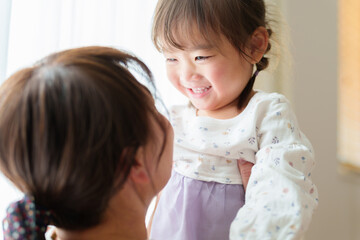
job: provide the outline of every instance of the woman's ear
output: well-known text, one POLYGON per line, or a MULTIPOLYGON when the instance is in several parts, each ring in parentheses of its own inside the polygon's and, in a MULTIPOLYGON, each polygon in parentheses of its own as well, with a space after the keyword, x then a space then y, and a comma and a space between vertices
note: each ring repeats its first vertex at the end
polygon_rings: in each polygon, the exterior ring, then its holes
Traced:
POLYGON ((256 29, 255 30, 251 36, 247 45, 247 53, 251 58, 251 63, 254 64, 259 62, 262 58, 264 54, 265 54, 268 47, 269 41, 269 36, 268 32, 266 28, 262 26, 261 26, 256 29))
POLYGON ((149 175, 147 167, 145 163, 145 152, 143 147, 139 147, 135 155, 134 163, 132 167, 131 168, 129 176, 131 180, 135 183, 139 183, 140 184, 144 183, 148 183, 152 180, 151 179, 149 175))

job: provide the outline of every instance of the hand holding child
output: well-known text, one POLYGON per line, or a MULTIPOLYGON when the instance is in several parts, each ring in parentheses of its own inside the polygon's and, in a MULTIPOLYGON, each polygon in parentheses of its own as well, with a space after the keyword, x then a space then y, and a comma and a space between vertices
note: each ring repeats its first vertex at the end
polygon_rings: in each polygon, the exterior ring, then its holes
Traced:
POLYGON ((238 166, 241 176, 243 184, 245 191, 250 177, 252 168, 254 164, 250 162, 246 161, 242 159, 239 159, 237 162, 238 166))

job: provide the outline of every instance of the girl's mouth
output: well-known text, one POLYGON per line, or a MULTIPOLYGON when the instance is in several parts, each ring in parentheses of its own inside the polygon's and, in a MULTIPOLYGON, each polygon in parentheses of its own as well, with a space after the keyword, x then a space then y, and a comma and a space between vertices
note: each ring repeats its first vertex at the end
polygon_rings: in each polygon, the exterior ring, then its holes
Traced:
POLYGON ((196 94, 202 94, 208 91, 211 87, 210 85, 209 87, 195 88, 189 88, 189 90, 196 94))
POLYGON ((198 99, 202 98, 208 95, 210 92, 212 88, 211 86, 206 86, 208 87, 191 88, 187 88, 188 96, 189 97, 193 98, 198 99))

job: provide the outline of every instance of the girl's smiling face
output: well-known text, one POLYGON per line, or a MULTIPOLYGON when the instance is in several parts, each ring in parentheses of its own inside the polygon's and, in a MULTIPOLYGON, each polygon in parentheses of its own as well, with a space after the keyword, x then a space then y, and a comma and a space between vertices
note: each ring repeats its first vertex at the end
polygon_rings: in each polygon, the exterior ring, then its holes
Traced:
POLYGON ((198 116, 208 116, 216 118, 230 118, 235 116, 239 113, 238 104, 238 98, 251 77, 253 69, 252 61, 243 54, 240 53, 225 37, 221 37, 218 46, 215 47, 208 44, 199 36, 197 45, 184 43, 185 48, 183 50, 174 47, 170 47, 163 51, 166 61, 167 76, 174 86, 183 94, 184 94, 198 110, 198 116))

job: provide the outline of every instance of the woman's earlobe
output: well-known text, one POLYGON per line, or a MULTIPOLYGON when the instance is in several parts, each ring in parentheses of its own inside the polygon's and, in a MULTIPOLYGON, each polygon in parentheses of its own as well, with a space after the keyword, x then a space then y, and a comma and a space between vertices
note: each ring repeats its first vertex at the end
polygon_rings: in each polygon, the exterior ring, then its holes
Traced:
POLYGON ((148 183, 152 180, 151 179, 149 175, 148 170, 145 163, 145 155, 143 147, 139 147, 135 156, 134 163, 132 167, 131 168, 129 176, 131 180, 135 183, 148 183))
POLYGON ((249 44, 250 52, 250 56, 251 56, 253 60, 253 64, 254 64, 260 61, 267 50, 269 42, 269 35, 267 30, 265 27, 261 26, 256 29, 255 30, 251 36, 249 44))
POLYGON ((133 166, 130 172, 130 180, 131 178, 133 182, 138 183, 148 183, 150 182, 150 178, 148 173, 147 172, 144 168, 140 168, 137 166, 133 166))

